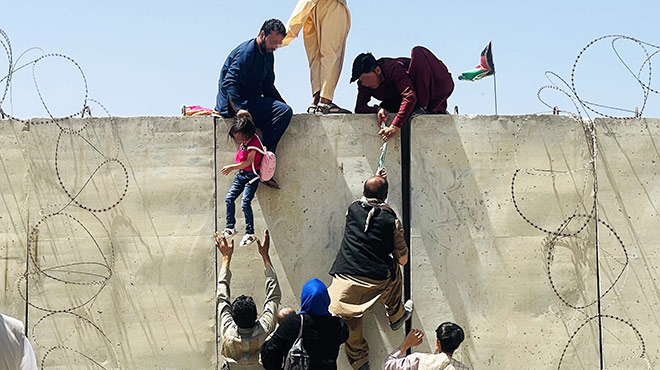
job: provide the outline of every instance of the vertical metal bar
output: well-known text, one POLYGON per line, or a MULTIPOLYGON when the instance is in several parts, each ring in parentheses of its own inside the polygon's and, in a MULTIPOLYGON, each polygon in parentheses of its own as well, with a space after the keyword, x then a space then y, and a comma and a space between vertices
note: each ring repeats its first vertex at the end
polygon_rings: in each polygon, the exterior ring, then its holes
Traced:
POLYGON ((29 338, 28 322, 29 296, 28 297, 29 291, 29 278, 28 280, 29 274, 30 246, 29 245, 30 239, 29 234, 30 236, 29 227, 30 223, 29 218, 30 214, 29 213, 29 205, 28 207, 27 214, 26 237, 26 258, 25 281, 25 316, 24 322, 25 334, 26 338, 29 338))
MULTIPOLYGON (((31 184, 33 180, 31 171, 31 167, 28 167, 29 174, 27 184, 26 207, 26 245, 26 256, 25 283, 25 314, 24 327, 26 338, 29 338, 29 328, 28 324, 29 312, 29 272, 30 250, 30 208, 29 203, 31 188, 31 184)), ((27 126, 28 134, 30 134, 31 125, 31 121, 27 121, 27 126)), ((10 62, 10 68, 11 66, 11 60, 10 62)))
POLYGON ((494 73, 493 72, 494 90, 494 97, 495 111, 495 115, 498 115, 497 99, 496 86, 496 74, 494 73))
MULTIPOLYGON (((411 186, 410 182, 411 176, 411 119, 409 121, 403 124, 401 131, 401 165, 402 187, 402 212, 404 235, 405 241, 409 249, 408 262, 404 267, 404 300, 411 299, 411 269, 412 261, 411 230, 411 186)), ((412 319, 405 322, 405 329, 407 335, 411 330, 412 319)), ((411 350, 409 348, 406 353, 410 354, 411 350)))
MULTIPOLYGON (((213 177, 214 190, 213 188, 214 212, 214 229, 216 233, 218 230, 218 214, 217 179, 217 124, 218 118, 213 116, 213 166, 214 170, 213 177)), ((215 290, 214 304, 215 316, 215 338, 216 360, 216 370, 219 369, 220 356, 218 348, 219 344, 218 340, 219 336, 219 326, 217 304, 216 300, 217 294, 218 268, 218 251, 214 243, 214 254, 215 278, 214 282, 215 290)))
POLYGON ((599 340, 600 370, 604 369, 602 323, 601 292, 600 284, 599 251, 599 238, 598 205, 598 185, 596 169, 597 171, 597 145, 595 127, 594 122, 591 122, 591 139, 592 143, 591 147, 592 162, 594 181, 593 189, 595 198, 594 211, 594 221, 595 243, 596 267, 597 297, 598 324, 599 340))

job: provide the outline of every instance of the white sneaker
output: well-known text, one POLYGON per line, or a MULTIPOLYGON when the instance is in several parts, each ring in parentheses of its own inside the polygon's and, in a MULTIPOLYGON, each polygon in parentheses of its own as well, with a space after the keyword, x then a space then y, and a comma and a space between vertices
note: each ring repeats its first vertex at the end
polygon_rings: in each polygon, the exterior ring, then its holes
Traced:
POLYGON ((393 331, 395 331, 401 328, 407 320, 408 320, 412 317, 413 309, 414 309, 413 302, 410 298, 409 301, 408 299, 404 304, 404 310, 405 310, 404 314, 400 319, 393 323, 390 323, 390 326, 393 331))
POLYGON ((255 235, 253 234, 245 234, 241 241, 239 245, 241 247, 246 247, 254 243, 257 239, 255 235))
POLYGON ((229 240, 235 236, 236 232, 234 228, 227 228, 222 232, 222 236, 226 238, 225 239, 229 240))

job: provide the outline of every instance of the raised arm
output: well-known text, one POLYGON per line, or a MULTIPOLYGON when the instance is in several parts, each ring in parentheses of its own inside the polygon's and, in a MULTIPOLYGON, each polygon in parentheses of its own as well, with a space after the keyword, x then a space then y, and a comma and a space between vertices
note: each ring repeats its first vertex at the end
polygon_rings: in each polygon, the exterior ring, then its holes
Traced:
POLYGON ((263 244, 257 239, 257 244, 260 255, 262 256, 265 268, 266 285, 266 295, 263 313, 259 319, 259 323, 268 334, 273 331, 275 327, 275 318, 281 299, 281 292, 278 281, 269 256, 270 238, 269 232, 267 229, 264 233, 264 240, 263 244))
POLYGON ((419 358, 414 354, 405 357, 406 350, 412 346, 416 346, 422 343, 424 334, 419 329, 413 329, 406 337, 400 346, 388 355, 383 366, 383 370, 392 370, 417 369, 419 364, 419 358))
POLYGON ((231 245, 228 244, 225 238, 216 232, 215 235, 215 244, 222 255, 222 263, 217 285, 217 295, 216 299, 218 307, 219 314, 221 318, 221 329, 223 334, 230 326, 234 322, 231 313, 230 290, 230 283, 231 277, 230 266, 231 258, 233 253, 234 243, 232 239, 231 245))

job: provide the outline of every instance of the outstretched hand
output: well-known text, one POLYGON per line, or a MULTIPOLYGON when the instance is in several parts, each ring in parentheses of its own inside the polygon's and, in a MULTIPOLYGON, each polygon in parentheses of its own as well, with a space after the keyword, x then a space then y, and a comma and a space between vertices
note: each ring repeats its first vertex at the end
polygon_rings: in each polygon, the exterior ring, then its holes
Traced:
POLYGON ((227 165, 223 167, 222 166, 221 173, 224 175, 228 175, 233 169, 233 165, 227 165))
POLYGON ((222 234, 216 232, 214 237, 216 246, 223 256, 229 259, 230 259, 233 253, 234 249, 234 241, 232 240, 230 245, 222 234))
POLYGON ((252 116, 251 115, 247 110, 241 109, 236 114, 236 116, 240 118, 240 117, 244 117, 244 116, 252 120, 252 116))
POLYGON ((421 330, 417 329, 412 329, 410 333, 408 334, 399 348, 402 352, 407 350, 407 349, 411 347, 420 345, 423 341, 424 334, 421 330))
POLYGON ((387 173, 385 169, 386 168, 380 168, 378 171, 377 175, 385 179, 387 179, 387 173))
POLYGON ((268 259, 269 262, 269 255, 270 239, 270 235, 268 230, 265 230, 264 233, 263 244, 261 243, 259 239, 257 239, 258 252, 264 259, 264 260, 268 259))
POLYGON ((378 134, 382 139, 385 143, 386 142, 393 137, 399 132, 399 127, 391 125, 388 127, 384 128, 380 130, 378 134))

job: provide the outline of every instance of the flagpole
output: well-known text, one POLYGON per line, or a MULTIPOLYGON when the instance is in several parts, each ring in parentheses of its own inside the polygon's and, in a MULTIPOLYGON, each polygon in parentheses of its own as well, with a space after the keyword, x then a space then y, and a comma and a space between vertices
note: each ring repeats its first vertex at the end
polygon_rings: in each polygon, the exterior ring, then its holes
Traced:
POLYGON ((498 115, 497 102, 496 84, 496 74, 494 73, 493 72, 494 90, 494 97, 495 111, 495 115, 498 115))
MULTIPOLYGON (((492 70, 494 90, 494 99, 495 111, 495 115, 498 115, 497 102, 496 78, 495 68, 494 67, 494 62, 493 65, 493 70, 492 70)), ((491 61, 491 63, 494 58, 492 51, 492 41, 493 40, 489 41, 488 48, 490 53, 491 61)))

